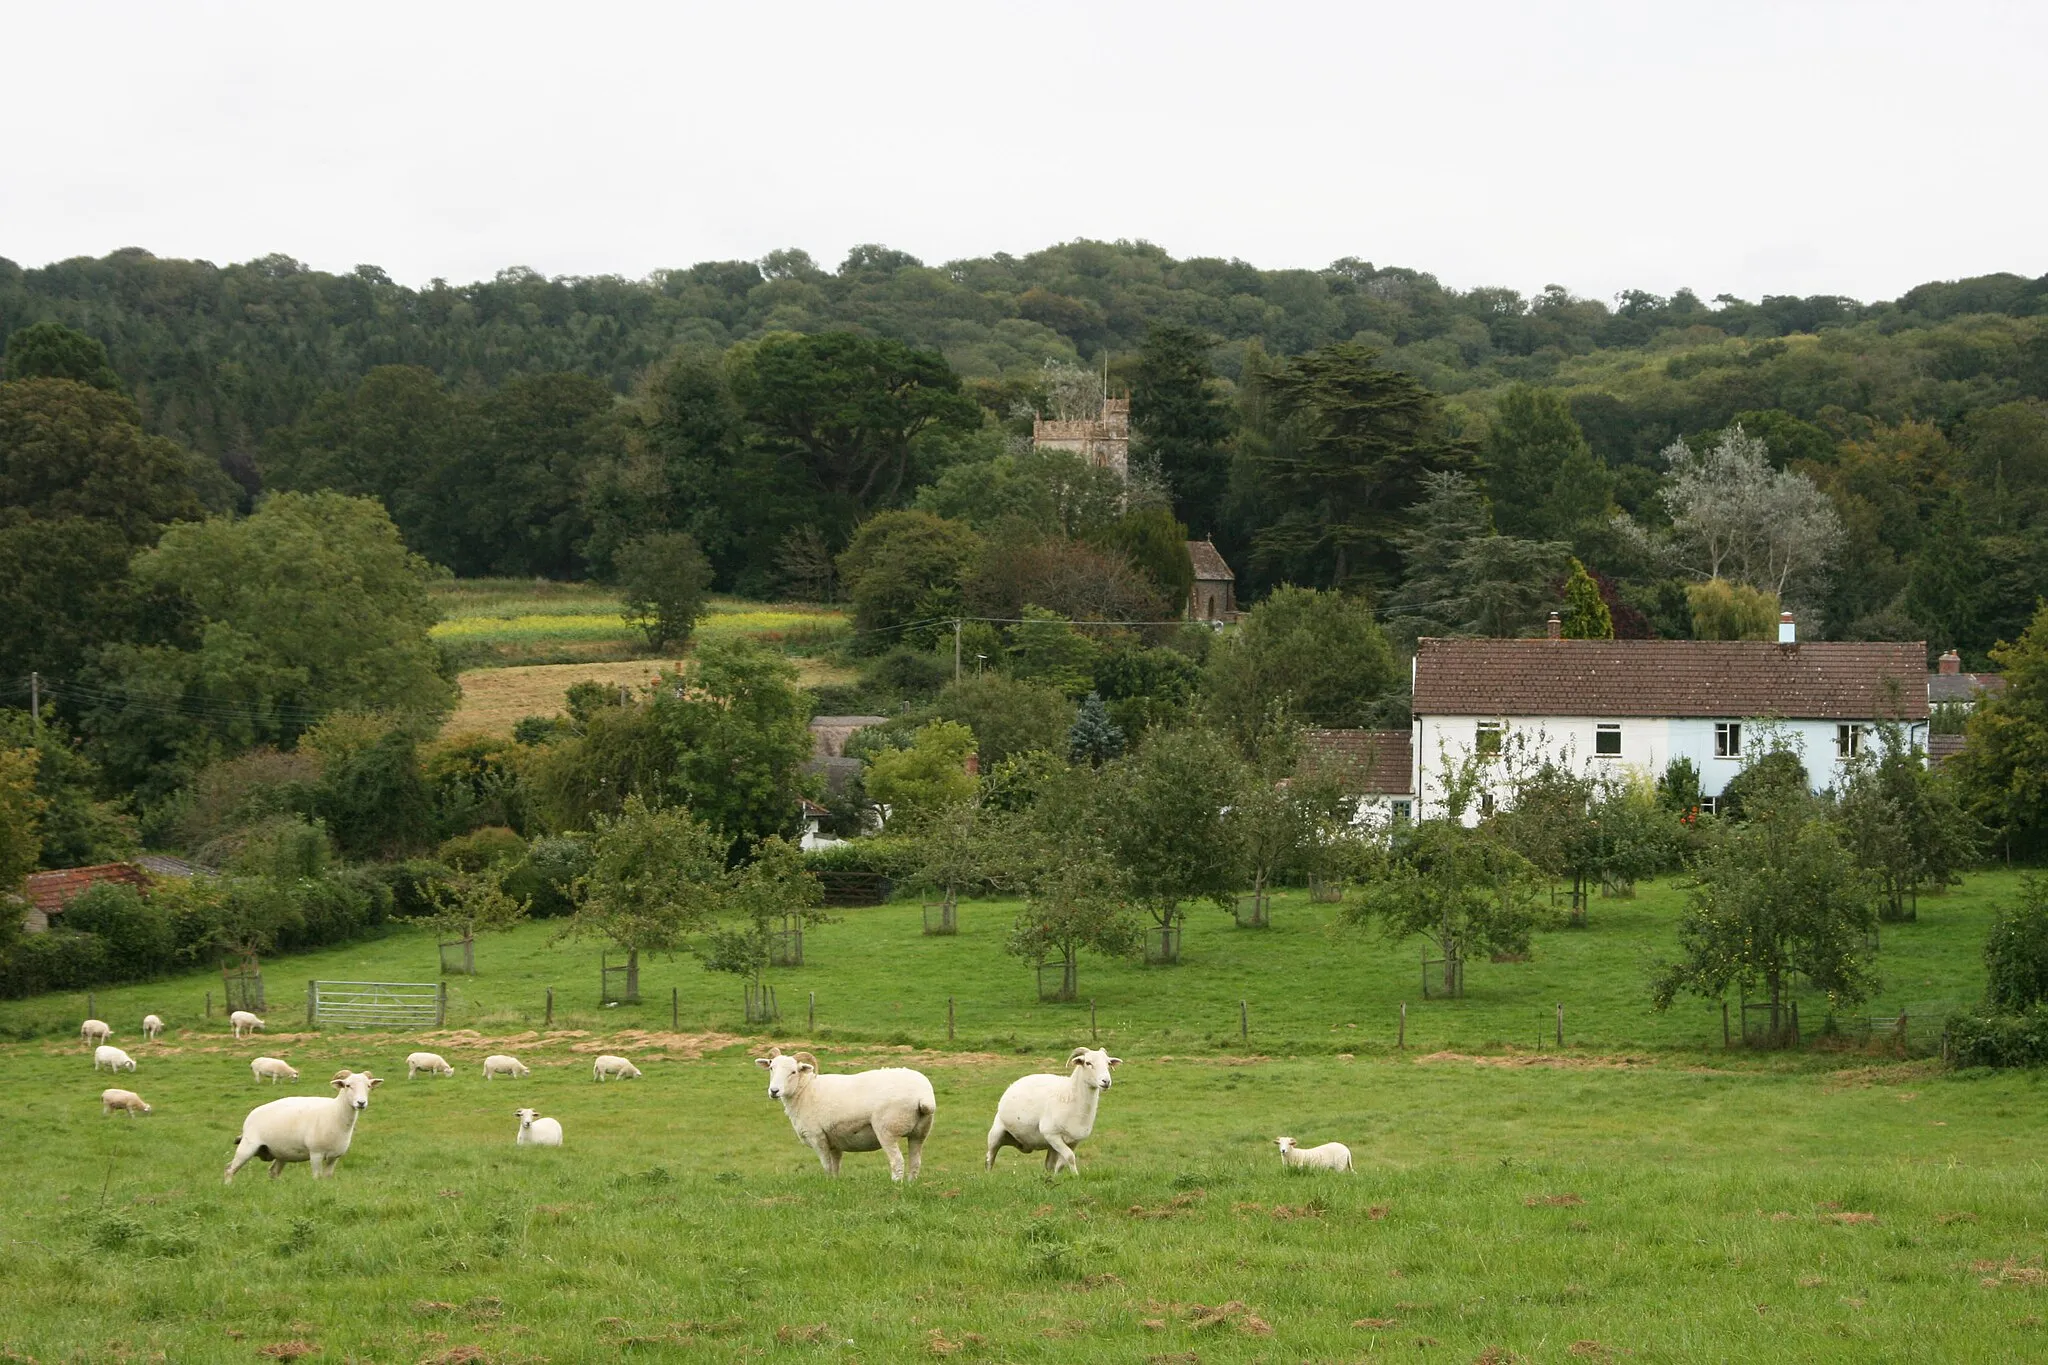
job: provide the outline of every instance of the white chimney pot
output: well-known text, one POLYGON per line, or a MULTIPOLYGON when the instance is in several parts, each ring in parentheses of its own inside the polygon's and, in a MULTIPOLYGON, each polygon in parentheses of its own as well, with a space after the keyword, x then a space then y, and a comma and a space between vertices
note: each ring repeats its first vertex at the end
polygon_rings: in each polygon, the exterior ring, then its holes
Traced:
POLYGON ((1778 633, 1778 643, 1785 645, 1796 643, 1796 625, 1794 615, 1789 612, 1783 612, 1779 618, 1778 633))

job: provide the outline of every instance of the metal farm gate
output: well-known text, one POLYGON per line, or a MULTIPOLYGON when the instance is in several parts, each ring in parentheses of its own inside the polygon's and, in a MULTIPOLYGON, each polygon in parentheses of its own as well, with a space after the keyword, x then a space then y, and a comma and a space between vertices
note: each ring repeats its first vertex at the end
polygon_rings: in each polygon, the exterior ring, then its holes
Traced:
POLYGON ((446 1022, 446 983, 327 981, 308 981, 307 1010, 309 1027, 439 1028, 446 1022))

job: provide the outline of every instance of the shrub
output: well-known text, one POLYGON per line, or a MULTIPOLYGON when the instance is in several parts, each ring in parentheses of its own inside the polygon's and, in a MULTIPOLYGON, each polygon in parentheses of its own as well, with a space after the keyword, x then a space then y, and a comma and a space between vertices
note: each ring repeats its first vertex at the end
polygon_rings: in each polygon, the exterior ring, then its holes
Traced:
POLYGON ((106 944, 98 935, 57 929, 19 939, 0 962, 0 996, 21 997, 50 991, 83 989, 106 979, 106 944))
POLYGON ((172 967, 177 939, 169 915, 132 886, 100 882, 67 903, 62 916, 64 928, 77 933, 96 935, 102 942, 102 970, 108 980, 134 981, 158 975, 172 967))
POLYGON ((368 872, 382 882, 392 898, 391 913, 394 917, 408 919, 434 914, 433 890, 447 881, 451 870, 446 864, 434 859, 409 859, 404 861, 371 865, 368 872))
POLYGON ((528 846, 524 857, 504 872, 500 884, 506 894, 529 903, 529 916, 536 918, 565 917, 574 911, 571 888, 575 879, 588 871, 590 866, 590 850, 584 839, 574 836, 548 836, 534 839, 528 846))
POLYGON ((1993 1012, 2017 1013, 2031 1009, 2048 999, 2048 881, 2030 876, 2023 881, 2019 902, 1999 907, 1984 948, 1987 973, 1986 1003, 1993 1012))
POLYGON ((1958 1014, 1947 1023, 1951 1061, 1957 1067, 2031 1067, 2048 1063, 2048 1007, 2037 1005, 2019 1014, 1958 1014))
POLYGON ((804 854, 805 868, 812 873, 839 872, 876 873, 895 879, 901 877, 912 863, 914 851, 909 840, 885 835, 851 840, 804 854))
POLYGON ((438 856, 441 861, 458 870, 468 872, 480 871, 498 864, 511 862, 524 857, 527 850, 526 841, 507 826, 486 826, 471 833, 448 839, 440 845, 438 856))

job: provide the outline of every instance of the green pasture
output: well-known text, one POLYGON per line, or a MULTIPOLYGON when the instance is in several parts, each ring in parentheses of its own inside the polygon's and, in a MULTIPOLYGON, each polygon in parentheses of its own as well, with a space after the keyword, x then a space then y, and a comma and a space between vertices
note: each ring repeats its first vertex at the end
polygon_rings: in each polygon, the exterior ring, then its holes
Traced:
MULTIPOLYGON (((605 585, 534 580, 474 579, 443 581, 430 589, 443 617, 431 630, 432 638, 450 648, 464 667, 652 658, 642 634, 622 621, 618 591, 605 585)), ((825 644, 843 635, 849 626, 838 609, 798 604, 763 604, 740 599, 716 598, 695 632, 698 640, 748 636, 799 650, 825 644)))

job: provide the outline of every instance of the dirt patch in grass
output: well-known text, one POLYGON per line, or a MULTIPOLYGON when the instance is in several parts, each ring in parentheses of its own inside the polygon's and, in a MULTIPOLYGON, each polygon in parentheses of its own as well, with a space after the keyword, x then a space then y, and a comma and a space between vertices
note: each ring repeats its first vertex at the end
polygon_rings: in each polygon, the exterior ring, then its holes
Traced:
POLYGON ((1654 1058, 1627 1055, 1611 1056, 1570 1056, 1543 1054, 1480 1055, 1448 1051, 1439 1051, 1415 1059, 1416 1064, 1465 1063, 1481 1067, 1573 1069, 1623 1069, 1655 1065, 1654 1058))
POLYGON ((1912 1081, 1929 1079, 1941 1073, 1944 1065, 1937 1057, 1918 1060, 1846 1069, 1828 1073, 1822 1082, 1822 1093, 1827 1094, 1873 1086, 1895 1086, 1912 1081))

